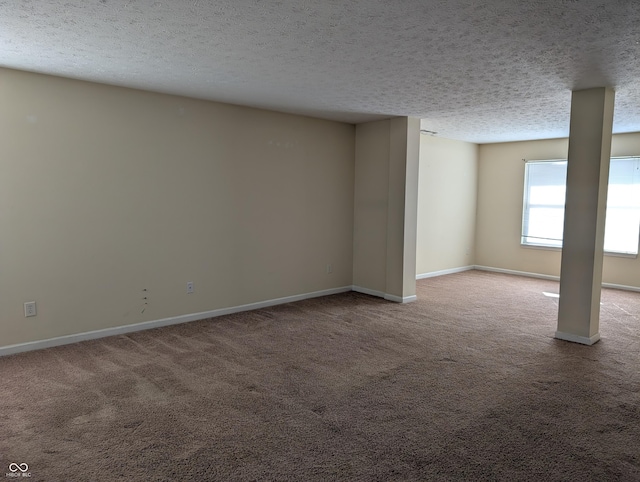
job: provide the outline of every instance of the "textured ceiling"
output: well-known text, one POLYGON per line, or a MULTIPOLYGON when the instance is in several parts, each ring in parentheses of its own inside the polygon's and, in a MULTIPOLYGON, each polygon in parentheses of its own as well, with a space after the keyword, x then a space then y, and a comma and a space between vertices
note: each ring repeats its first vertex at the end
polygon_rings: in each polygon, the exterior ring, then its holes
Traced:
POLYGON ((605 85, 616 88, 615 132, 640 131, 640 1, 634 0, 407 0, 399 1, 377 0, 0 0, 0 66, 352 122, 358 122, 399 115, 421 117, 423 128, 438 132, 440 136, 480 143, 568 136, 571 90, 605 85))

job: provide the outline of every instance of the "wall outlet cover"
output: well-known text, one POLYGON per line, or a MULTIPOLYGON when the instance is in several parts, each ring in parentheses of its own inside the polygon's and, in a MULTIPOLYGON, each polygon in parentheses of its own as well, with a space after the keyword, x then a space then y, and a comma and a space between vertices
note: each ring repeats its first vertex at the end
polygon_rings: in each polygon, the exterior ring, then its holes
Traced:
POLYGON ((28 317, 37 316, 36 303, 35 301, 31 301, 29 302, 25 302, 24 305, 24 309, 25 317, 28 317))

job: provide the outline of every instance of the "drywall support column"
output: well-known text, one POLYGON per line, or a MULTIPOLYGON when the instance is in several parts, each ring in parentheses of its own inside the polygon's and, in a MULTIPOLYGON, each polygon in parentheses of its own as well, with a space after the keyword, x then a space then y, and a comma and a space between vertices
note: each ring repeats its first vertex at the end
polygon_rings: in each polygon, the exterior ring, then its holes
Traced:
POLYGON ((407 302, 416 300, 416 249, 417 227, 417 207, 420 131, 420 121, 416 118, 403 117, 390 120, 389 167, 389 180, 387 214, 386 299, 401 302, 407 302))
POLYGON ((555 338, 590 345, 600 340, 599 323, 605 220, 614 106, 614 91, 609 88, 595 88, 586 90, 574 91, 572 95, 563 244, 562 254, 558 324, 555 338))
POLYGON ((420 120, 413 118, 396 118, 356 125, 354 208, 353 290, 399 302, 415 301, 418 168, 419 164, 420 120))

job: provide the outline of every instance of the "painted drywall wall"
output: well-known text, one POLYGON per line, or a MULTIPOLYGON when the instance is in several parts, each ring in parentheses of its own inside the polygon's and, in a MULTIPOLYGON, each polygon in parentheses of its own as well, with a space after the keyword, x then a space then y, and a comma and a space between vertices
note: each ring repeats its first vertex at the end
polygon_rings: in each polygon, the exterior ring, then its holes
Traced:
POLYGON ((136 323, 352 285, 353 203, 355 128, 351 125, 3 69, 0 78, 0 346, 136 323), (36 300, 39 314, 32 318, 24 318, 23 302, 36 300), (196 293, 186 294, 186 281, 193 281, 196 293), (331 264, 333 273, 327 274, 326 264, 331 264))
POLYGON ((390 120, 389 181, 387 228, 387 271, 386 294, 399 299, 410 299, 416 296, 416 241, 419 152, 420 122, 418 118, 399 117, 390 120))
POLYGON ((405 185, 404 194, 405 199, 404 222, 403 285, 403 290, 402 294, 404 298, 416 295, 417 251, 417 218, 419 187, 420 143, 420 118, 407 118, 403 133, 404 141, 406 145, 406 158, 404 162, 404 181, 405 185))
MULTIPOLYGON (((561 251, 553 250, 525 247, 520 246, 524 181, 524 159, 530 160, 545 159, 566 159, 568 150, 568 139, 547 140, 480 145, 479 149, 478 202, 476 237, 476 265, 556 276, 560 275, 561 251)), ((603 282, 627 286, 640 287, 640 259, 605 255, 603 265, 603 282)), ((611 156, 625 156, 640 155, 640 133, 613 135, 611 156)))
POLYGON ((375 121, 356 125, 355 155, 354 216, 353 261, 353 285, 384 294, 386 289, 387 222, 388 211, 390 128, 390 120, 375 121))
POLYGON ((355 289, 397 301, 415 300, 415 282, 416 222, 419 155, 419 119, 404 117, 394 119, 358 124, 356 130, 354 204, 354 258, 353 277, 355 289))
POLYGON ((475 144, 425 135, 420 135, 420 157, 417 238, 417 272, 420 275, 474 265, 477 180, 478 146, 475 144))

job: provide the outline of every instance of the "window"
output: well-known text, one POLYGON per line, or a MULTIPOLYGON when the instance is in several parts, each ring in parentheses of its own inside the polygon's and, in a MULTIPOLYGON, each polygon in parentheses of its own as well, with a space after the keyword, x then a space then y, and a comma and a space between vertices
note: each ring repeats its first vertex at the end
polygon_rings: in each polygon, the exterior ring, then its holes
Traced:
MULTIPOLYGON (((567 165, 566 159, 552 161, 528 161, 525 165, 525 180, 522 237, 521 241, 523 245, 554 247, 562 247, 567 165)), ((637 255, 640 235, 640 158, 612 158, 610 164, 609 183, 607 199, 604 248, 606 252, 637 255)))

